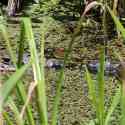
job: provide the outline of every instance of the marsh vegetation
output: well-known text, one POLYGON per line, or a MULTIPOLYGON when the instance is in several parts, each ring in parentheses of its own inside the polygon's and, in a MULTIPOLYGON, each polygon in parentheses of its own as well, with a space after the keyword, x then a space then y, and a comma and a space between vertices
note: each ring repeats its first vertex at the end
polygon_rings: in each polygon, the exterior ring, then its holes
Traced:
POLYGON ((67 0, 63 1, 55 0, 41 0, 27 1, 15 0, 16 3, 12 0, 5 1, 1 1, 0 26, 0 125, 81 125, 124 125, 125 121, 125 74, 125 65, 124 61, 125 55, 125 49, 124 45, 125 33, 124 23, 125 19, 125 4, 124 0, 100 0, 96 1, 92 0, 73 0, 71 1, 67 0))

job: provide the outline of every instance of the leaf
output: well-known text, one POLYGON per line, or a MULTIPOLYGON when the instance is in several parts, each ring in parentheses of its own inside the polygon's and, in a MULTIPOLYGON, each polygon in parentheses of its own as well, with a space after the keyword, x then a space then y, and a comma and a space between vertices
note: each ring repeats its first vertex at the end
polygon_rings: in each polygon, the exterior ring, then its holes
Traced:
POLYGON ((112 10, 107 6, 109 12, 116 26, 117 30, 121 32, 122 36, 124 39, 125 41, 125 29, 119 20, 114 14, 112 10))
POLYGON ((99 65, 100 63, 98 71, 98 77, 97 75, 98 81, 98 98, 97 96, 98 100, 98 108, 99 114, 98 118, 99 120, 99 124, 102 125, 104 124, 104 77, 105 63, 105 53, 104 49, 105 48, 101 49, 100 61, 99 65))
POLYGON ((13 63, 16 68, 16 58, 15 54, 14 54, 10 43, 12 42, 10 41, 8 33, 5 31, 7 31, 5 26, 2 24, 0 24, 0 31, 6 43, 7 47, 6 49, 8 50, 13 63))
POLYGON ((109 125, 109 121, 111 120, 111 116, 116 107, 120 101, 121 93, 121 88, 120 87, 116 90, 115 97, 114 95, 113 100, 110 107, 109 108, 108 112, 107 112, 105 120, 105 125, 109 125))
POLYGON ((20 116, 22 118, 23 118, 26 108, 28 105, 31 98, 33 92, 37 84, 35 82, 31 82, 30 86, 29 87, 27 98, 25 103, 21 111, 20 116))
POLYGON ((89 92, 89 96, 92 101, 94 107, 96 107, 96 92, 94 83, 88 70, 86 66, 86 79, 88 84, 89 92))
POLYGON ((15 123, 12 123, 11 119, 7 112, 3 112, 3 116, 6 121, 7 125, 13 125, 15 123))
POLYGON ((118 3, 119 0, 114 0, 113 5, 113 12, 116 16, 117 15, 117 11, 118 3))
POLYGON ((8 100, 8 103, 10 108, 14 114, 15 121, 17 125, 24 125, 24 121, 20 116, 20 114, 18 108, 15 104, 16 103, 12 100, 11 96, 8 100))
MULTIPOLYGON (((48 125, 47 110, 47 101, 45 89, 44 70, 44 61, 43 57, 45 56, 41 55, 42 57, 42 63, 41 61, 42 69, 39 63, 39 59, 38 56, 35 42, 33 33, 32 28, 31 22, 29 18, 22 18, 22 20, 24 27, 25 34, 28 41, 29 46, 31 55, 32 65, 34 76, 34 81, 37 85, 36 89, 37 97, 38 110, 40 117, 41 123, 45 125, 48 125)), ((43 42, 42 44, 44 44, 43 42)))
POLYGON ((26 70, 29 66, 29 65, 30 64, 26 65, 16 71, 3 85, 0 89, 0 111, 1 113, 4 104, 7 100, 7 99, 10 95, 10 94, 16 85, 18 80, 22 77, 26 70))

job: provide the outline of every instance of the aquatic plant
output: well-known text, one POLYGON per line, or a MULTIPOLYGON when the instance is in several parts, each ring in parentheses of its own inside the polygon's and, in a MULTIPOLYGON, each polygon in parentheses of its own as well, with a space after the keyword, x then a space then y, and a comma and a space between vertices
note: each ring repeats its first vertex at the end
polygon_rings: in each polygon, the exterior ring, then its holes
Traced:
POLYGON ((104 49, 102 49, 100 53, 101 54, 100 57, 99 67, 97 77, 97 82, 95 82, 93 81, 91 76, 87 68, 86 69, 86 78, 88 85, 89 91, 88 89, 89 95, 89 97, 92 102, 92 105, 95 110, 96 114, 96 115, 95 119, 91 120, 89 124, 92 123, 94 125, 109 125, 111 118, 113 112, 118 104, 119 104, 121 95, 120 94, 120 85, 119 87, 116 91, 111 104, 109 108, 108 107, 108 112, 105 111, 105 104, 104 106, 105 96, 104 92, 105 88, 104 74, 105 66, 105 56, 104 49))
MULTIPOLYGON (((34 115, 32 112, 31 104, 30 100, 35 91, 36 95, 36 100, 32 100, 37 104, 38 110, 37 109, 38 115, 40 119, 39 123, 43 125, 48 125, 48 120, 47 103, 47 98, 45 90, 46 90, 44 71, 45 60, 44 59, 44 52, 45 34, 47 29, 45 27, 47 24, 42 25, 41 40, 41 55, 39 59, 35 43, 31 23, 29 18, 23 18, 21 24, 21 29, 18 55, 18 59, 16 59, 16 57, 14 53, 10 44, 10 40, 6 31, 6 27, 2 24, 0 26, 0 30, 5 41, 7 46, 7 50, 8 50, 14 65, 16 68, 16 72, 12 74, 9 78, 0 89, 0 99, 1 97, 0 106, 0 120, 5 119, 7 123, 8 124, 12 125, 15 121, 16 123, 17 124, 22 125, 26 123, 30 125, 35 125, 34 115), (29 84, 28 88, 26 88, 21 79, 26 72, 32 65, 33 75, 33 81, 29 84), (23 66, 22 62, 22 58, 24 53, 24 43, 28 42, 31 58, 29 62, 29 63, 23 66), (11 111, 12 111, 15 118, 14 120, 11 120, 11 117, 4 107, 9 106, 11 111), (18 97, 17 101, 19 102, 15 103, 15 98, 13 98, 12 93, 14 89, 17 91, 13 94, 18 97), (23 106, 19 109, 20 102, 20 100, 23 106)), ((119 87, 116 91, 116 93, 107 113, 105 112, 104 99, 104 90, 105 86, 104 79, 105 57, 105 54, 103 49, 101 50, 100 65, 97 77, 97 84, 98 92, 96 93, 95 87, 95 83, 92 79, 90 74, 86 67, 86 77, 88 82, 89 94, 90 99, 92 102, 93 108, 96 109, 96 116, 94 120, 91 120, 90 124, 108 125, 111 119, 111 116, 117 105, 120 101, 121 92, 121 88, 119 87)), ((66 52, 65 51, 64 60, 64 64, 61 70, 60 69, 60 74, 57 83, 57 87, 53 108, 52 116, 51 125, 56 125, 58 119, 59 107, 61 96, 62 85, 64 81, 64 69, 71 51, 72 50, 72 46, 75 41, 75 37, 80 33, 80 30, 82 26, 82 17, 77 23, 75 28, 74 31, 71 36, 72 36, 71 41, 66 52)), ((123 37, 124 35, 124 31, 121 25, 117 20, 115 16, 114 17, 111 11, 112 16, 116 23, 118 27, 118 29, 122 30, 123 37)), ((121 97, 123 97, 122 101, 122 109, 124 106, 124 96, 121 97)), ((123 118, 124 118, 125 111, 123 109, 123 118)), ((124 119, 121 119, 123 125, 124 119)), ((124 89, 123 91, 123 96, 124 94, 124 89)), ((47 22, 48 24, 48 21, 44 21, 47 22)))
MULTIPOLYGON (((10 79, 2 86, 0 90, 1 104, 0 103, 1 111, 1 115, 3 111, 4 112, 5 112, 3 108, 6 102, 8 104, 9 101, 10 110, 11 108, 15 115, 15 121, 21 125, 23 125, 25 122, 24 115, 25 111, 27 112, 26 116, 29 120, 28 121, 29 123, 27 124, 35 125, 34 119, 33 116, 29 102, 33 92, 35 89, 36 87, 36 93, 37 97, 36 102, 38 106, 38 110, 40 117, 40 124, 48 125, 47 111, 46 97, 45 92, 44 73, 44 33, 43 31, 41 46, 41 64, 40 66, 36 48, 36 47, 33 34, 32 32, 32 28, 31 24, 30 19, 26 18, 23 18, 22 21, 21 25, 22 29, 21 32, 21 36, 19 52, 19 57, 18 62, 16 65, 16 60, 11 47, 10 45, 10 41, 7 34, 5 26, 1 24, 0 29, 7 44, 10 55, 13 62, 17 70, 18 71, 13 74, 15 75, 10 76, 10 79), (34 75, 34 79, 29 88, 28 93, 26 93, 26 89, 22 83, 23 82, 19 79, 24 75, 26 69, 30 66, 28 65, 32 65, 34 75), (21 64, 24 46, 24 38, 26 38, 28 42, 30 50, 31 56, 31 61, 27 65, 22 67, 22 62, 21 64), (19 111, 18 107, 13 100, 12 96, 11 98, 11 93, 15 86, 16 86, 17 92, 17 96, 24 106, 22 107, 21 112, 19 111), (3 96, 3 92, 7 94, 4 94, 3 96)), ((11 121, 7 112, 2 115, 6 117, 4 118, 8 120, 6 121, 11 121)))
MULTIPOLYGON (((30 111, 32 110, 30 101, 31 97, 34 92, 35 91, 37 99, 33 101, 35 101, 37 105, 40 119, 40 124, 47 125, 48 125, 48 121, 47 102, 46 104, 47 99, 46 92, 45 93, 46 88, 45 86, 44 65, 45 61, 44 54, 44 39, 47 25, 49 25, 48 21, 46 21, 42 24, 41 41, 41 56, 40 60, 39 60, 33 33, 31 23, 29 18, 23 18, 21 24, 21 29, 19 47, 18 56, 18 60, 14 57, 16 57, 14 53, 10 44, 11 43, 7 33, 5 25, 3 24, 0 25, 0 30, 5 41, 7 46, 7 50, 9 50, 10 56, 15 67, 17 71, 17 72, 12 75, 5 85, 0 89, 1 91, 1 106, 0 104, 1 112, 1 116, 3 113, 3 116, 8 124, 13 124, 14 121, 18 124, 23 125, 28 119, 28 124, 33 125, 35 125, 34 117, 32 112, 30 111), (31 82, 29 86, 28 92, 27 94, 25 86, 22 82, 21 77, 25 74, 25 70, 31 65, 32 65, 33 75, 34 73, 33 81, 31 82), (29 62, 26 66, 22 66, 22 59, 24 52, 24 45, 27 40, 31 57, 29 62), (16 99, 21 102, 23 104, 22 109, 18 108, 19 104, 21 103, 15 104, 14 99, 11 95, 12 91, 16 86, 16 91, 15 95, 19 98, 16 99), (13 120, 12 121, 7 111, 3 109, 5 104, 10 106, 11 111, 14 113, 15 119, 13 120), (7 94, 3 95, 6 97, 2 98, 4 90, 7 94), (24 115, 25 116, 27 117, 25 119, 24 115), (14 74, 18 73, 17 75, 14 74), (16 78, 13 77, 16 76, 16 78), (8 88, 5 87, 9 86, 8 87, 8 88)), ((56 125, 57 121, 58 112, 58 108, 60 101, 61 94, 61 90, 64 79, 64 68, 66 63, 68 59, 68 57, 71 51, 72 45, 74 43, 74 39, 77 34, 78 34, 79 30, 79 24, 76 30, 73 35, 72 39, 65 54, 63 67, 61 68, 59 78, 57 82, 57 89, 54 101, 51 124, 56 125)))
MULTIPOLYGON (((123 125, 125 121, 125 109, 124 111, 125 103, 125 99, 124 82, 124 76, 125 70, 123 61, 119 56, 118 54, 117 54, 120 59, 122 68, 119 70, 121 70, 120 72, 122 77, 121 78, 121 84, 119 84, 119 88, 116 91, 116 93, 109 109, 107 113, 105 112, 104 103, 104 90, 105 86, 104 81, 104 73, 105 67, 104 69, 105 64, 104 51, 105 50, 101 51, 100 64, 97 77, 99 78, 97 80, 98 84, 96 84, 97 88, 98 88, 96 93, 96 91, 95 82, 93 81, 89 72, 86 67, 86 75, 89 91, 90 99, 92 102, 93 107, 96 111, 96 117, 93 121, 92 119, 90 123, 90 124, 92 123, 93 124, 106 125, 110 124, 111 116, 117 105, 120 103, 121 107, 121 114, 120 125, 123 125), (95 120, 95 119, 96 119, 96 123, 95 120)), ((106 8, 109 12, 112 18, 113 19, 117 29, 121 34, 123 39, 125 39, 125 29, 119 20, 115 15, 111 9, 107 6, 106 7, 106 8)), ((115 50, 114 51, 115 53, 115 50)))
MULTIPOLYGON (((121 74, 122 78, 121 76, 122 81, 122 85, 121 83, 122 87, 121 85, 122 89, 121 92, 122 90, 121 97, 121 109, 122 112, 121 115, 122 113, 121 122, 120 124, 123 125, 125 122, 125 109, 124 111, 125 103, 125 92, 124 88, 125 82, 124 80, 125 76, 124 78, 125 69, 123 61, 122 62, 121 74)), ((109 12, 110 12, 112 18, 115 24, 117 29, 121 34, 121 35, 123 38, 124 40, 125 38, 125 29, 119 20, 114 14, 112 10, 108 7, 107 7, 109 12)))

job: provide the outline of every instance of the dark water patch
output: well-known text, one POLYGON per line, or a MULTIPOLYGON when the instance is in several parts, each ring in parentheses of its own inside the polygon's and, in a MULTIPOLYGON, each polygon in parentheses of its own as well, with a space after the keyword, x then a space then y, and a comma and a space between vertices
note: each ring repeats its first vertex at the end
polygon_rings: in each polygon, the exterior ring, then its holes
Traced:
POLYGON ((55 15, 57 14, 53 15, 53 18, 56 20, 63 22, 68 21, 72 21, 80 19, 78 18, 73 17, 75 16, 63 15, 55 15))
MULTIPOLYGON (((118 71, 120 64, 120 62, 115 64, 110 63, 112 62, 106 61, 105 66, 105 75, 110 75, 117 76, 118 75, 118 71)), ((97 61, 90 62, 87 64, 88 70, 92 73, 96 74, 98 72, 99 66, 100 65, 98 61, 96 60, 97 61)))

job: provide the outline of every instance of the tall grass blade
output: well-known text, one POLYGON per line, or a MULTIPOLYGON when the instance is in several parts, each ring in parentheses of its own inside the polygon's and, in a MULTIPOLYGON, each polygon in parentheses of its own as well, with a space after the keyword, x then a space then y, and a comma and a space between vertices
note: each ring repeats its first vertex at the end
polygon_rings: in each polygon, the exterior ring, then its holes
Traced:
POLYGON ((14 125, 14 124, 10 118, 10 117, 7 112, 3 112, 3 116, 7 123, 7 125, 14 125))
POLYGON ((114 15, 117 15, 118 11, 117 13, 118 3, 119 0, 114 0, 113 5, 113 11, 114 15))
POLYGON ((8 51, 9 51, 9 53, 14 65, 16 66, 16 58, 15 54, 14 54, 10 44, 9 36, 7 32, 5 31, 7 31, 5 26, 2 24, 0 24, 0 32, 1 32, 4 39, 6 43, 8 51))
POLYGON ((118 60, 119 59, 121 64, 120 65, 119 70, 119 74, 118 78, 119 76, 119 80, 121 87, 121 97, 120 101, 121 107, 121 114, 120 125, 124 125, 125 121, 125 107, 124 109, 125 105, 125 66, 123 58, 120 56, 119 52, 116 52, 114 49, 114 54, 115 54, 117 58, 118 56, 118 60))
POLYGON ((120 87, 116 90, 115 97, 114 95, 113 100, 109 109, 106 115, 105 121, 105 125, 109 125, 109 123, 111 119, 110 119, 113 112, 118 104, 119 104, 121 95, 121 87, 120 87))
POLYGON ((58 118, 57 118, 59 110, 59 106, 61 97, 62 86, 64 81, 64 69, 66 64, 68 60, 68 58, 72 50, 72 47, 75 41, 76 36, 80 33, 82 21, 83 17, 82 16, 78 22, 77 21, 76 28, 75 27, 74 31, 72 35, 71 40, 66 51, 65 50, 64 59, 64 64, 61 70, 60 71, 60 72, 57 83, 57 88, 55 97, 53 106, 52 121, 51 125, 56 125, 57 123, 58 118))
POLYGON ((58 111, 61 97, 61 91, 62 85, 64 81, 64 70, 63 68, 60 72, 58 80, 56 86, 57 84, 57 88, 56 95, 54 101, 53 109, 52 116, 52 124, 50 125, 56 125, 57 123, 58 116, 57 118, 58 114, 58 111))
POLYGON ((125 123, 125 79, 123 80, 122 81, 122 89, 121 102, 121 112, 122 110, 121 115, 121 124, 119 125, 124 125, 125 123))
MULTIPOLYGON (((2 24, 1 23, 0 28, 1 32, 6 43, 8 52, 9 52, 11 58, 13 63, 16 68, 16 69, 21 66, 23 53, 23 48, 24 44, 23 46, 24 42, 23 44, 24 40, 24 32, 22 24, 21 26, 21 33, 20 40, 19 55, 18 62, 16 65, 16 60, 17 62, 16 58, 15 53, 14 55, 10 42, 11 44, 11 42, 8 36, 9 36, 7 32, 6 31, 6 27, 2 24)), ((26 99, 26 94, 24 86, 20 80, 19 83, 16 85, 17 93, 19 96, 19 97, 24 104, 26 99)), ((33 125, 35 124, 33 118, 30 106, 28 104, 27 109, 27 114, 29 122, 29 124, 33 125)))
MULTIPOLYGON (((46 90, 45 81, 45 73, 44 75, 45 71, 44 70, 45 66, 45 62, 44 51, 45 37, 45 32, 47 27, 45 28, 43 27, 43 29, 41 33, 41 59, 40 57, 41 64, 40 68, 41 72, 41 85, 40 83, 38 90, 39 88, 39 91, 41 91, 39 94, 41 95, 44 100, 42 103, 44 110, 44 115, 47 117, 47 98, 45 90, 46 90), (40 90, 40 89, 41 87, 43 89, 40 90)), ((44 27, 46 25, 43 24, 44 27)), ((46 122, 47 122, 47 118, 46 118, 46 122)), ((47 125, 48 123, 45 124, 47 125)))
POLYGON ((22 77, 26 70, 29 66, 29 65, 30 64, 26 65, 16 71, 3 85, 0 89, 0 113, 2 111, 4 103, 8 100, 7 99, 9 96, 11 92, 16 85, 19 79, 22 77))
MULTIPOLYGON (((122 114, 121 121, 121 125, 124 125, 125 121, 125 107, 124 109, 125 105, 125 79, 124 75, 125 71, 124 64, 122 64, 122 75, 121 73, 122 77, 122 89, 121 102, 121 109, 122 113, 120 114, 122 114)), ((108 7, 107 7, 112 17, 112 18, 116 25, 117 29, 121 32, 122 36, 124 39, 125 41, 125 29, 118 19, 114 14, 110 8, 108 7)), ((120 62, 123 63, 123 62, 124 61, 120 62)))
POLYGON ((28 90, 27 97, 26 101, 22 108, 20 115, 20 116, 22 119, 24 115, 27 107, 29 104, 31 98, 34 90, 36 86, 36 83, 35 82, 31 82, 28 90))
POLYGON ((88 89, 89 93, 89 96, 92 102, 92 105, 95 110, 96 114, 96 116, 99 120, 99 114, 100 116, 99 111, 98 105, 97 101, 98 101, 96 93, 96 89, 94 81, 93 81, 89 72, 87 68, 86 69, 86 78, 88 85, 89 91, 88 89))
MULTIPOLYGON (((23 61, 24 47, 26 40, 25 39, 25 35, 24 26, 22 22, 21 23, 21 28, 20 37, 19 46, 18 57, 17 66, 19 69, 22 65, 23 61)), ((27 99, 26 94, 25 88, 22 82, 20 80, 17 86, 17 92, 19 93, 17 93, 19 96, 22 103, 24 104, 27 99)), ((35 125, 35 123, 32 112, 32 109, 30 105, 31 104, 27 105, 26 110, 27 116, 29 123, 29 124, 34 125, 35 125)))
POLYGON ((19 45, 18 56, 18 60, 17 65, 19 69, 22 65, 23 61, 24 48, 25 40, 25 34, 23 24, 21 22, 21 27, 20 38, 19 45))
POLYGON ((119 72, 121 85, 122 89, 121 87, 121 102, 120 100, 121 104, 121 120, 120 118, 121 125, 124 125, 125 121, 125 107, 124 109, 125 105, 125 67, 123 59, 121 57, 119 58, 121 61, 121 67, 119 67, 119 72))
POLYGON ((14 119, 17 125, 24 125, 24 121, 23 120, 20 116, 20 115, 19 111, 17 107, 11 98, 9 100, 8 98, 8 103, 11 110, 13 111, 14 115, 14 119))
MULTIPOLYGON (((94 83, 88 70, 86 66, 86 78, 88 85, 89 91, 88 89, 89 93, 89 96, 92 101, 93 107, 96 108, 97 108, 97 103, 96 100, 97 102, 96 98, 96 94, 95 85, 94 84, 96 83, 94 83)), ((97 110, 96 109, 96 111, 97 111, 97 110)))
MULTIPOLYGON (((41 124, 46 125, 48 124, 47 111, 47 106, 46 102, 47 98, 46 100, 45 88, 44 77, 43 79, 44 75, 45 74, 41 74, 41 70, 40 68, 39 61, 38 57, 35 43, 33 34, 32 30, 32 26, 30 20, 31 19, 25 18, 22 19, 25 31, 25 34, 29 44, 31 56, 33 71, 34 75, 34 79, 37 84, 36 90, 37 96, 38 108, 39 108, 38 112, 39 110, 40 116, 41 124)), ((43 64, 44 66, 44 63, 43 64)))
MULTIPOLYGON (((17 89, 20 99, 23 105, 24 103, 25 105, 25 101, 27 100, 27 97, 24 85, 23 84, 20 80, 17 85, 17 89)), ((31 125, 35 125, 35 122, 33 117, 32 108, 30 105, 31 104, 27 105, 26 110, 27 115, 26 116, 28 119, 29 124, 31 125)))
POLYGON ((101 49, 100 64, 99 62, 100 66, 99 64, 98 74, 97 79, 98 77, 98 104, 99 118, 99 123, 100 125, 104 125, 104 77, 105 63, 105 53, 104 49, 101 49))
POLYGON ((112 10, 107 6, 109 12, 116 26, 117 29, 119 29, 117 30, 121 32, 122 36, 124 39, 125 41, 125 29, 122 24, 121 24, 119 20, 114 14, 112 10))

